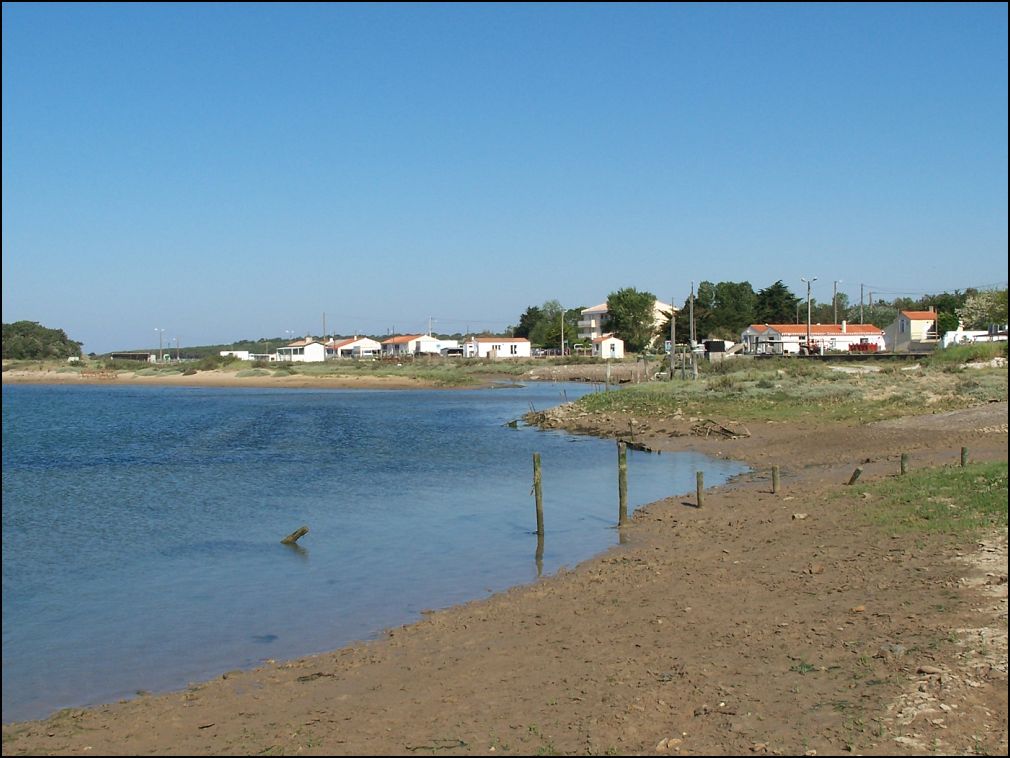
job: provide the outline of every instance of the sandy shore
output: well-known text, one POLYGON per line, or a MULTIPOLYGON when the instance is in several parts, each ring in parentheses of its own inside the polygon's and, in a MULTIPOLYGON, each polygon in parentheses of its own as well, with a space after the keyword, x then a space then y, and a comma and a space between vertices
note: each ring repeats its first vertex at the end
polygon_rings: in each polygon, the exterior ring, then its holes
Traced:
MULTIPOLYGON (((710 490, 700 510, 689 496, 675 496, 640 509, 615 549, 556 576, 458 607, 432 611, 416 624, 390 630, 381 639, 310 657, 229 674, 186 690, 57 714, 49 720, 3 726, 3 754, 192 755, 625 754, 1007 754, 1006 531, 975 544, 886 533, 859 518, 866 501, 844 485, 856 464, 866 481, 894 476, 903 451, 914 467, 954 465, 960 446, 968 446, 973 460, 1007 460, 1007 404, 1003 402, 965 411, 862 426, 813 429, 781 424, 750 425, 750 439, 685 438, 667 421, 637 419, 636 437, 661 452, 688 449, 749 462, 755 470, 727 487, 710 490), (768 472, 773 463, 782 467, 782 492, 771 494, 768 472)), ((628 419, 606 418, 582 429, 601 434, 625 431, 628 419)))
POLYGON ((239 377, 235 371, 214 370, 202 371, 192 375, 175 374, 145 375, 134 372, 119 372, 114 375, 96 373, 84 374, 74 371, 18 370, 3 371, 2 380, 3 384, 105 385, 109 386, 126 385, 173 386, 184 387, 273 388, 352 389, 406 389, 429 388, 435 386, 430 382, 408 378, 385 376, 326 376, 318 377, 295 374, 290 376, 267 375, 239 377))

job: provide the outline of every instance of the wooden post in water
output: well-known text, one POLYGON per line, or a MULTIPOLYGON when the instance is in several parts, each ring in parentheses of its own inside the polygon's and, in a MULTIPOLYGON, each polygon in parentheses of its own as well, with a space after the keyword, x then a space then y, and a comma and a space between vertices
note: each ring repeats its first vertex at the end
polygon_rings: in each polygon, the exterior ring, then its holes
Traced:
POLYGON ((967 447, 961 447, 960 452, 960 466, 964 467, 968 464, 969 452, 967 447))
POLYGON ((703 507, 704 477, 704 472, 699 470, 696 474, 696 483, 697 505, 698 508, 703 507))
POLYGON ((772 468, 772 493, 776 495, 779 491, 780 479, 780 470, 778 465, 774 465, 772 468))
POLYGON ((852 474, 847 484, 850 485, 854 484, 858 479, 862 472, 862 467, 857 467, 852 474))
POLYGON ((280 541, 282 544, 293 545, 303 536, 309 531, 308 527, 303 526, 280 541))
POLYGON ((908 470, 909 457, 907 453, 902 453, 900 459, 900 474, 903 475, 907 474, 908 470))
POLYGON ((541 460, 539 453, 533 453, 533 484, 535 496, 536 508, 537 532, 538 538, 543 538, 544 531, 542 495, 541 460))
POLYGON ((619 527, 626 525, 627 521, 627 447, 625 442, 618 442, 618 467, 619 489, 619 518, 618 523, 619 527))

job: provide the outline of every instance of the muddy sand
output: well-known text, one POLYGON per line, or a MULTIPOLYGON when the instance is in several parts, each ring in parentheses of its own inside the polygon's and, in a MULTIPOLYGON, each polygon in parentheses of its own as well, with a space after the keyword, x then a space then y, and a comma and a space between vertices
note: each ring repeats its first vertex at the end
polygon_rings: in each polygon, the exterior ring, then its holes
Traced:
MULTIPOLYGON (((750 438, 684 436, 671 422, 636 420, 636 441, 662 451, 690 449, 751 463, 754 472, 707 493, 701 509, 691 493, 672 497, 637 511, 617 547, 558 575, 465 605, 432 611, 416 624, 391 629, 379 639, 324 654, 229 674, 176 692, 61 713, 45 721, 3 725, 3 754, 182 755, 726 754, 831 755, 1007 754, 1007 536, 1004 530, 978 542, 889 534, 859 518, 866 501, 845 485, 855 466, 863 468, 862 482, 896 475, 903 451, 913 467, 956 465, 961 445, 969 448, 972 460, 1007 460, 1007 402, 964 411, 856 427, 806 428, 782 424, 749 424, 750 438), (772 495, 768 470, 781 466, 781 492, 772 495)), ((567 427, 596 434, 627 434, 628 418, 562 419, 567 427)))

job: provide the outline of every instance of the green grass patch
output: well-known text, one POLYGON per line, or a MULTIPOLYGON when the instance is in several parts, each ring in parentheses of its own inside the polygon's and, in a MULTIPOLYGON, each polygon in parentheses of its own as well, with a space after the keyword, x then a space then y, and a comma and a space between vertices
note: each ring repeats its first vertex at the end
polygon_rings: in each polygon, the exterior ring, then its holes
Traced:
POLYGON ((902 476, 853 488, 856 494, 865 493, 872 495, 863 510, 869 521, 895 533, 946 534, 973 537, 995 527, 1007 529, 1008 466, 1006 462, 972 463, 965 467, 951 466, 914 471, 902 476))
POLYGON ((590 394, 578 402, 588 412, 616 412, 652 417, 679 415, 749 421, 863 423, 910 415, 952 410, 1007 399, 1007 369, 999 368, 950 370, 947 364, 939 368, 917 367, 887 364, 888 369, 870 373, 850 373, 834 370, 820 361, 786 360, 771 361, 736 360, 722 362, 703 372, 698 381, 679 379, 626 386, 613 391, 590 394))

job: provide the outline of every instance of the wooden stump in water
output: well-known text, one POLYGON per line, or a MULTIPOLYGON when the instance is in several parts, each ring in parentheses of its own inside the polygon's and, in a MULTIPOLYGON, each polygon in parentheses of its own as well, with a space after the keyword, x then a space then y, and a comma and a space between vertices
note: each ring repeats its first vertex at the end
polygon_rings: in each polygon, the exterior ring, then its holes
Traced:
POLYGON ((291 545, 295 544, 301 537, 308 533, 309 529, 304 526, 298 529, 280 541, 281 543, 291 545))

